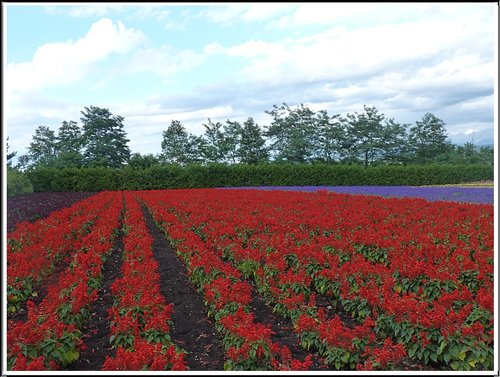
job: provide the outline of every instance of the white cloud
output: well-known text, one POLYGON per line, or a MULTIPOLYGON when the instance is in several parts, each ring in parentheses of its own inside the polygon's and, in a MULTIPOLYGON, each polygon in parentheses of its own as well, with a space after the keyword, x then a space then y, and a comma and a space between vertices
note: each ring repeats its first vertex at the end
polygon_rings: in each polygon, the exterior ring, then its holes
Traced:
MULTIPOLYGON (((424 21, 397 25, 379 25, 347 32, 341 28, 336 28, 302 39, 293 39, 289 38, 267 43, 255 41, 249 46, 248 42, 228 49, 228 53, 248 57, 259 55, 259 59, 252 60, 244 71, 250 80, 282 82, 330 79, 344 79, 361 75, 368 76, 411 63, 432 59, 444 59, 445 53, 456 50, 464 46, 464 42, 474 43, 469 35, 469 28, 465 28, 459 23, 451 21, 439 23, 424 21)), ((471 60, 479 61, 476 51, 462 53, 459 61, 446 62, 450 65, 439 67, 447 74, 451 74, 453 70, 460 69, 462 63, 469 65, 471 60)), ((491 26, 482 33, 474 34, 475 38, 480 36, 492 44, 493 30, 491 26)))
POLYGON ((371 3, 356 4, 342 3, 344 4, 332 3, 315 3, 313 4, 300 4, 292 14, 279 17, 278 19, 273 21, 273 25, 282 28, 296 27, 301 25, 318 24, 330 24, 339 21, 346 20, 353 17, 359 18, 372 13, 385 6, 382 4, 369 4, 371 3))
POLYGON ((260 56, 266 57, 273 55, 279 55, 286 54, 286 51, 284 47, 270 42, 250 40, 239 45, 234 46, 223 50, 219 49, 218 51, 224 51, 230 56, 238 56, 248 58, 252 58, 260 56))
POLYGON ((107 58, 112 53, 124 54, 129 52, 146 41, 147 37, 140 31, 128 28, 121 22, 114 23, 109 19, 104 18, 94 23, 84 37, 76 41, 69 40, 65 42, 43 44, 38 48, 30 62, 14 63, 7 64, 6 87, 8 92, 29 91, 51 86, 64 85, 71 85, 84 79, 86 74, 92 65, 107 58))
POLYGON ((164 21, 168 19, 171 15, 171 11, 167 10, 165 6, 159 5, 145 5, 134 8, 135 12, 133 14, 131 18, 137 18, 141 20, 148 19, 153 19, 157 21, 164 21))
POLYGON ((115 5, 94 3, 91 5, 87 4, 83 4, 69 7, 67 6, 56 5, 50 6, 45 7, 45 11, 50 14, 65 14, 71 17, 79 18, 94 17, 103 17, 107 16, 110 12, 115 11, 120 11, 126 8, 128 6, 119 5, 115 5))
POLYGON ((207 9, 202 10, 198 15, 201 18, 214 23, 230 25, 242 21, 247 23, 252 22, 256 22, 269 20, 284 12, 291 11, 298 6, 293 4, 267 3, 255 3, 253 4, 234 4, 222 6, 219 5, 211 6, 207 9))
MULTIPOLYGON (((291 13, 280 17, 271 21, 271 25, 278 28, 294 28, 305 26, 322 24, 327 25, 337 24, 348 25, 354 28, 374 24, 399 24, 417 19, 430 21, 435 20, 441 21, 449 19, 465 18, 485 14, 484 4, 438 4, 424 4, 364 3, 307 3, 301 4, 291 13)), ((493 7, 489 9, 494 11, 493 7)))
POLYGON ((168 46, 163 46, 159 48, 142 49, 136 52, 123 69, 126 72, 131 74, 144 73, 154 74, 165 79, 171 78, 178 73, 188 71, 203 64, 207 58, 208 54, 204 53, 198 53, 194 51, 186 49, 187 50, 176 51, 172 48, 168 46))

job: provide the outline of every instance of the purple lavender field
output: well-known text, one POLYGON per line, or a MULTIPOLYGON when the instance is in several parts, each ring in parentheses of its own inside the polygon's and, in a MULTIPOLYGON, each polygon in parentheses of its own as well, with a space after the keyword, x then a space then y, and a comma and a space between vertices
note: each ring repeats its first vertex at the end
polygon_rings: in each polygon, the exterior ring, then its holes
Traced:
POLYGON ((14 230, 17 224, 23 221, 27 221, 31 222, 41 218, 45 218, 52 212, 64 208, 69 207, 76 202, 88 198, 96 193, 91 192, 45 192, 41 193, 29 193, 7 198, 7 232, 14 230))
MULTIPOLYGON (((493 187, 460 187, 456 186, 438 187, 395 186, 260 186, 258 187, 238 187, 238 189, 278 190, 293 191, 301 191, 312 192, 320 190, 325 190, 345 194, 375 195, 387 197, 397 197, 422 198, 431 201, 448 201, 468 203, 490 204, 494 204, 494 196, 493 187)), ((235 187, 226 189, 237 189, 235 187)))

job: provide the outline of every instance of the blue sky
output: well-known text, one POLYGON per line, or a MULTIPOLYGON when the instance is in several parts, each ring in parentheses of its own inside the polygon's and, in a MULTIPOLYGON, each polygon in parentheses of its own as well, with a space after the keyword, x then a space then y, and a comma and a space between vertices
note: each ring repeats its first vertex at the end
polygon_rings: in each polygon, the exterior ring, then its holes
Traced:
POLYGON ((242 121, 251 116, 263 127, 269 124, 271 118, 264 112, 284 102, 292 106, 305 103, 315 110, 327 110, 330 115, 363 112, 363 105, 374 106, 387 117, 403 123, 413 124, 429 111, 445 121, 450 139, 455 143, 492 144, 494 139, 495 86, 497 81, 498 60, 495 56, 498 28, 497 4, 409 3, 405 4, 363 3, 233 3, 164 4, 74 3, 63 6, 52 3, 15 4, 3 2, 6 63, 4 67, 4 123, 12 150, 25 154, 37 126, 45 125, 56 131, 64 120, 75 120, 80 124, 80 111, 90 105, 108 108, 113 114, 123 116, 132 152, 161 153, 161 134, 173 120, 180 120, 192 134, 201 134, 208 119, 224 122, 228 119, 242 121))

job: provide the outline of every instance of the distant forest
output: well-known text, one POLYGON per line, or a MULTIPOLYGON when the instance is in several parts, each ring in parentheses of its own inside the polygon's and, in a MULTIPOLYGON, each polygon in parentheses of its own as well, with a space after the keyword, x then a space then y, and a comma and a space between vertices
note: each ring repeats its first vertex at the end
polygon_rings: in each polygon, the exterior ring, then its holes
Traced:
POLYGON ((250 117, 242 123, 228 119, 225 123, 208 121, 203 125, 205 132, 199 136, 189 133, 180 121, 173 119, 161 134, 161 153, 153 154, 131 153, 124 127, 124 117, 112 114, 108 109, 92 106, 83 108, 80 127, 74 120, 63 121, 57 132, 44 125, 38 126, 25 155, 19 156, 17 165, 13 166, 13 159, 18 153, 7 150, 7 163, 10 169, 25 171, 41 167, 100 167, 119 168, 127 166, 138 169, 143 169, 160 164, 173 164, 183 166, 190 164, 208 165, 212 163, 237 164, 285 163, 294 164, 311 164, 318 163, 360 165, 365 167, 388 164, 493 164, 494 156, 492 147, 476 147, 471 141, 462 146, 451 144, 446 131, 445 122, 431 113, 427 113, 413 124, 402 124, 391 118, 387 118, 374 107, 364 106, 363 112, 329 115, 326 110, 314 111, 302 104, 293 108, 284 103, 265 112, 272 118, 269 124, 261 127, 250 117))

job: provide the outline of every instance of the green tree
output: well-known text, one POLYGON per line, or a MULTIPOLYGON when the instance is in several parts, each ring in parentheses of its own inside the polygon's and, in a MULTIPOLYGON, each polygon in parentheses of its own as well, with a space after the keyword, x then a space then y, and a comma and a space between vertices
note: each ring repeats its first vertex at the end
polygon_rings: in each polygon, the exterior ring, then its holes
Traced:
POLYGON ((434 162, 438 155, 447 153, 451 149, 451 144, 448 140, 444 121, 438 118, 433 113, 426 113, 423 117, 421 121, 417 121, 415 126, 410 128, 409 133, 409 142, 416 163, 427 163, 434 162))
POLYGON ((336 114, 330 117, 326 110, 321 110, 316 115, 316 120, 318 132, 316 142, 317 156, 317 160, 328 163, 330 163, 341 160, 345 158, 348 147, 346 135, 346 128, 344 120, 340 116, 340 114, 336 114))
POLYGON ((8 167, 12 167, 12 159, 17 155, 17 151, 8 152, 10 147, 8 142, 9 138, 10 137, 7 137, 6 152, 7 165, 8 167))
POLYGON ((223 146, 222 148, 224 152, 226 160, 232 163, 237 163, 239 156, 239 151, 243 129, 240 123, 235 121, 230 121, 229 118, 223 126, 223 146))
POLYGON ((190 145, 189 135, 184 126, 179 120, 172 120, 171 123, 166 130, 162 132, 163 139, 161 143, 162 153, 162 160, 165 162, 183 165, 189 162, 189 143, 190 145))
POLYGON ((137 152, 132 154, 128 162, 128 166, 129 166, 135 169, 145 169, 150 167, 156 165, 160 164, 160 158, 151 153, 142 155, 141 154, 137 152))
POLYGON ((281 106, 273 105, 273 109, 265 112, 274 118, 264 135, 270 139, 270 141, 275 160, 280 161, 285 161, 293 163, 303 163, 312 159, 316 151, 316 145, 317 129, 314 117, 314 112, 306 106, 301 103, 297 108, 292 109, 285 103, 281 106))
POLYGON ((81 112, 83 116, 81 119, 83 126, 83 137, 86 147, 84 153, 84 161, 87 166, 99 166, 117 168, 121 167, 129 160, 131 152, 127 144, 130 140, 126 136, 123 123, 124 119, 122 116, 114 116, 108 109, 92 106, 84 108, 86 110, 81 112))
POLYGON ((33 192, 33 186, 28 178, 27 178, 25 173, 11 167, 7 167, 7 196, 9 197, 21 194, 33 192))
POLYGON ((72 121, 63 121, 58 131, 56 146, 57 150, 57 155, 56 166, 61 167, 79 167, 83 165, 83 157, 82 150, 84 142, 82 132, 76 122, 72 121))
POLYGON ((347 113, 347 132, 349 140, 349 144, 351 145, 350 154, 353 159, 361 158, 365 167, 376 160, 383 147, 383 129, 382 122, 384 118, 384 114, 379 114, 375 106, 371 107, 364 105, 364 113, 359 114, 356 112, 353 114, 347 113))
POLYGON ((488 146, 481 146, 478 153, 480 163, 488 164, 493 165, 494 163, 494 150, 492 147, 488 146))
POLYGON ((480 159, 480 157, 475 145, 471 142, 466 142, 463 146, 459 146, 457 149, 463 163, 470 164, 479 163, 480 159))
POLYGON ((205 142, 202 146, 203 154, 206 162, 213 163, 220 163, 225 161, 227 150, 227 145, 225 141, 222 123, 219 122, 213 123, 209 117, 208 119, 208 124, 203 124, 205 131, 203 135, 205 142))
POLYGON ((397 122, 392 118, 385 120, 385 124, 382 130, 381 141, 381 160, 388 163, 401 163, 408 162, 411 158, 407 140, 408 124, 401 124, 397 122))
POLYGON ((189 133, 188 140, 188 144, 186 154, 187 163, 202 164, 206 162, 205 156, 204 154, 207 147, 207 142, 203 136, 197 136, 189 133))
POLYGON ((250 116, 243 124, 241 131, 241 135, 240 146, 238 150, 238 155, 242 163, 251 164, 255 164, 267 162, 269 156, 268 151, 265 145, 266 141, 263 136, 263 133, 258 125, 254 121, 250 116))
POLYGON ((29 147, 28 148, 28 153, 20 157, 20 166, 25 167, 50 166, 54 164, 57 154, 57 142, 55 132, 46 126, 38 126, 33 137, 29 147))

